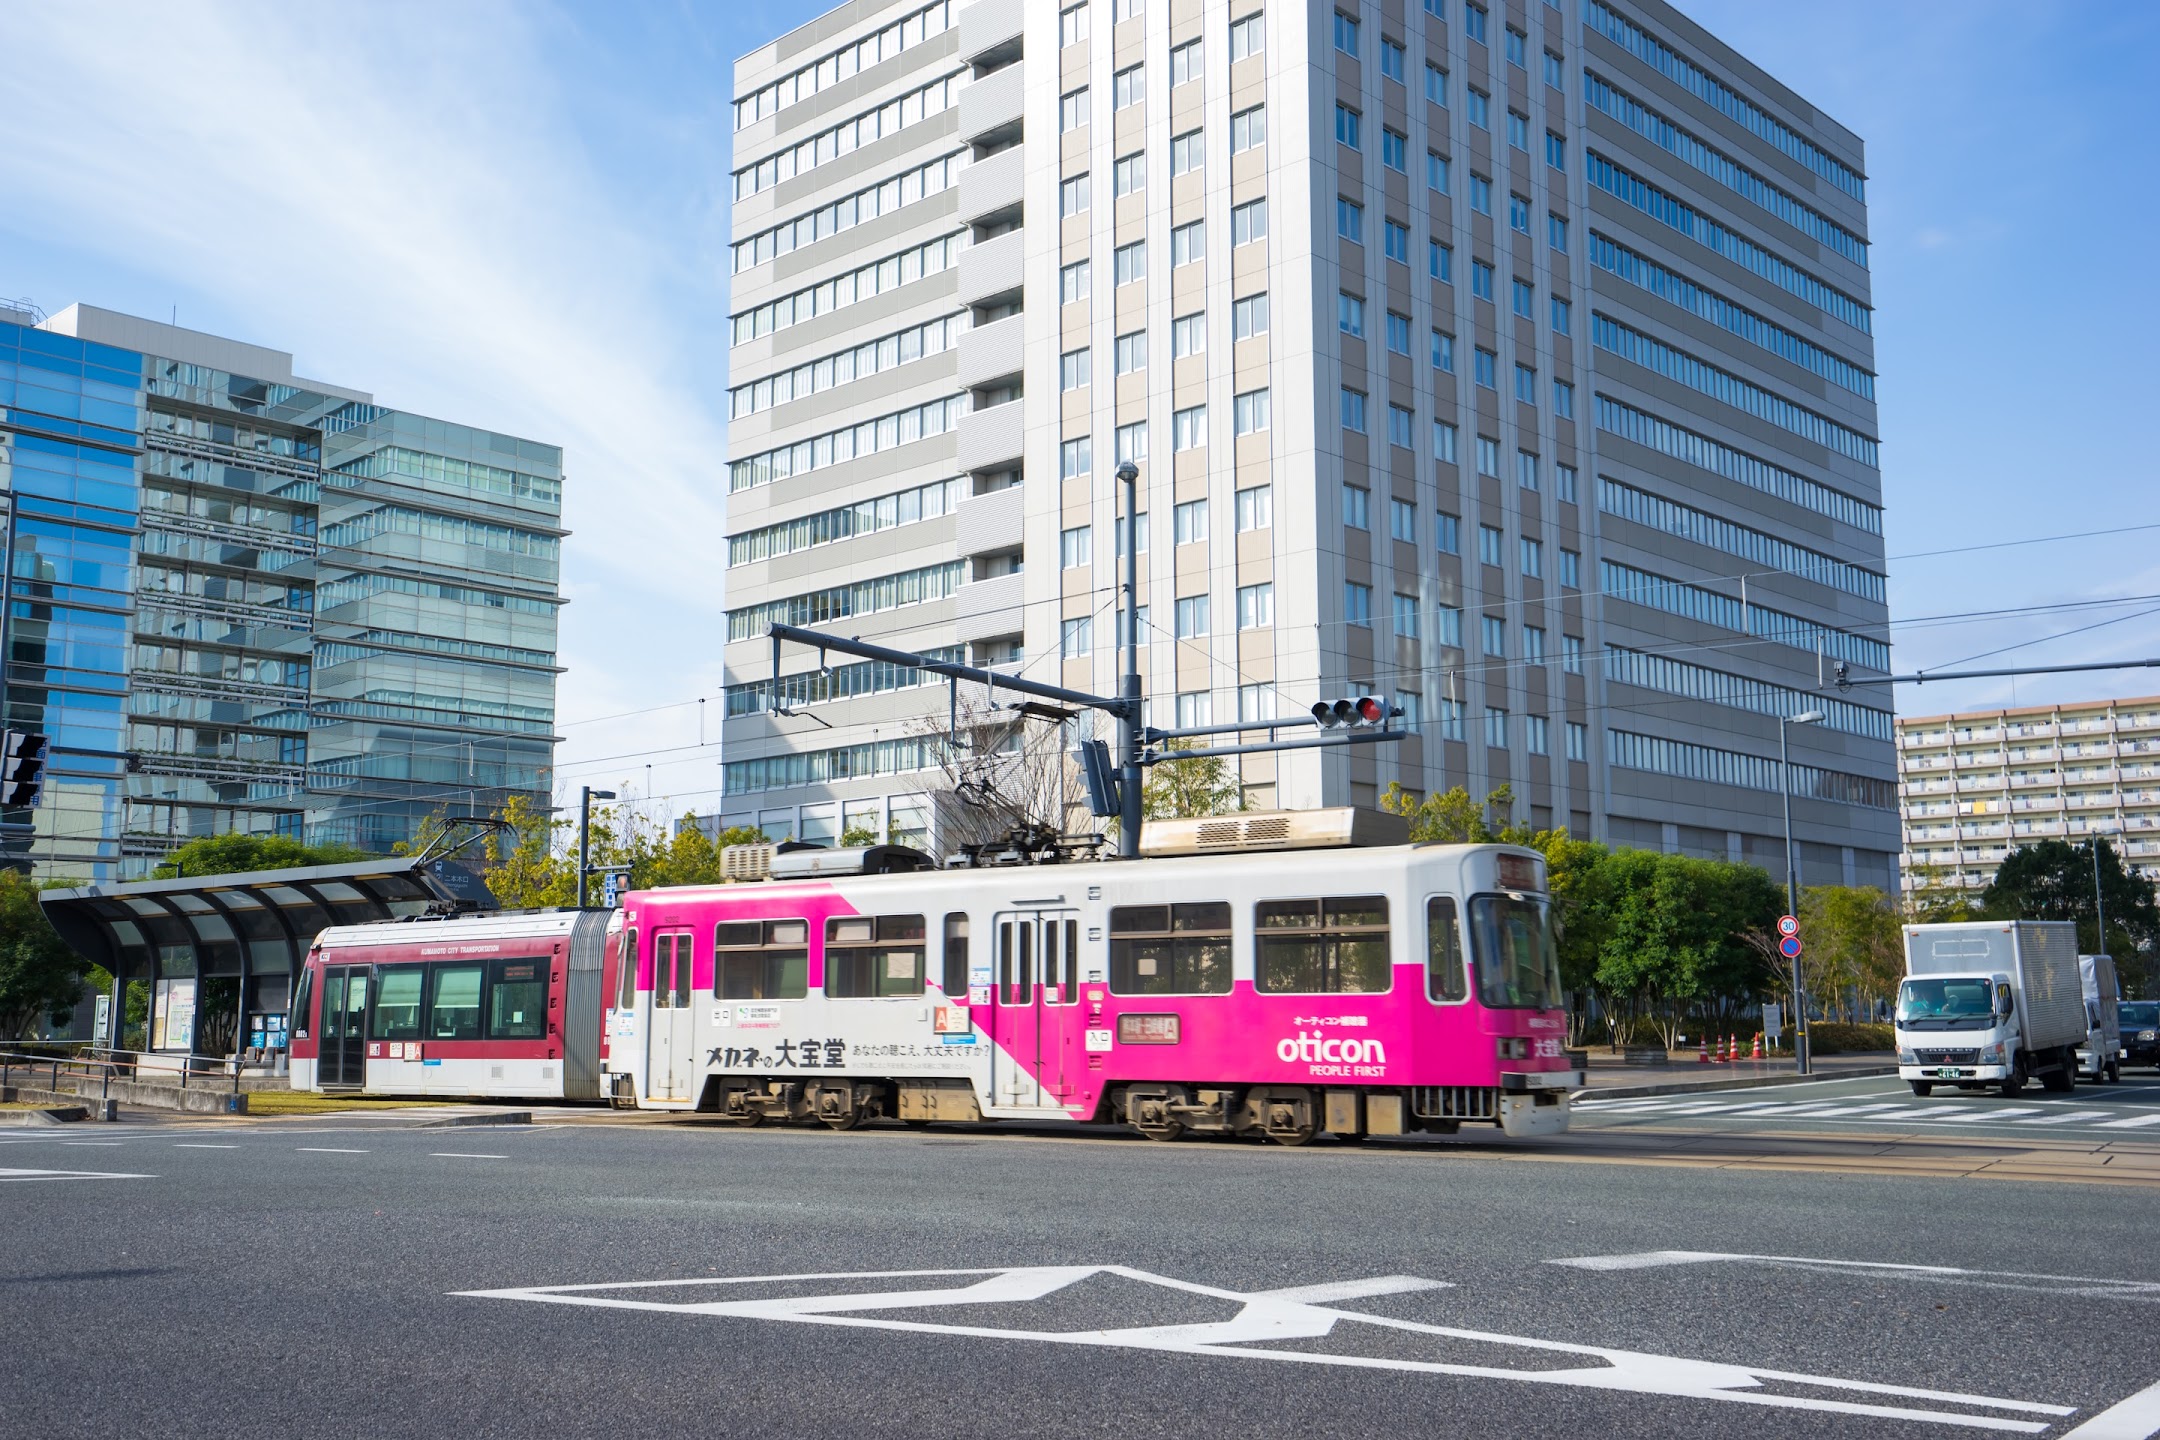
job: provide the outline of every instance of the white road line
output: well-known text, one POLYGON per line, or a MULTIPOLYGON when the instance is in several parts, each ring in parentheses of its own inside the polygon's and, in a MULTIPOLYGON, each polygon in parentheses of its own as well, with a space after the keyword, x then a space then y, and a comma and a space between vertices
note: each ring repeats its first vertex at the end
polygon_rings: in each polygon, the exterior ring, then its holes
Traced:
POLYGON ((2104 1117, 2114 1112, 2098 1110, 2087 1110, 2055 1113, 2040 1117, 2016 1120, 2011 1123, 2027 1125, 2075 1123, 2104 1117))
POLYGON ((295 1147, 296 1151, 307 1153, 364 1154, 372 1152, 362 1149, 350 1149, 326 1147, 295 1147))
POLYGON ((2094 1416, 2063 1436, 2061 1440, 2146 1440, 2160 1431, 2160 1384, 2156 1384, 2123 1400, 2094 1416))
POLYGON ((236 1149, 241 1147, 231 1144, 223 1144, 175 1142, 173 1148, 188 1148, 222 1150, 236 1149))
POLYGON ((1828 1274, 1854 1274, 1877 1278, 1900 1278, 1984 1288, 1997 1288, 2037 1293, 2152 1303, 2160 1301, 2160 1281, 1988 1271, 1906 1263, 1674 1250, 1553 1259, 1545 1263, 1595 1271, 1633 1270, 1700 1264, 1720 1261, 1803 1269, 1828 1274))
POLYGON ((74 1146, 98 1146, 115 1147, 124 1143, 116 1140, 110 1141, 78 1141, 60 1141, 59 1144, 74 1146))
POLYGON ((2039 1115, 2045 1113, 2030 1107, 2009 1107, 1975 1111, 1942 1117, 1938 1123, 1977 1123, 2001 1120, 2020 1115, 2039 1115))
POLYGON ((2103 1122, 2094 1128, 2140 1128, 2160 1124, 2160 1114, 2157 1114, 2103 1122))
POLYGON ((63 1180, 95 1180, 149 1178, 158 1178, 152 1175, 108 1172, 90 1172, 32 1169, 0 1169, 0 1183, 63 1180))
POLYGON ((430 1158, 464 1158, 495 1159, 510 1158, 506 1155, 464 1152, 430 1152, 430 1158))
POLYGON ((1456 1288, 1453 1283, 1399 1275, 1254 1292, 1255 1297, 1306 1304, 1319 1304, 1444 1288, 1456 1288))

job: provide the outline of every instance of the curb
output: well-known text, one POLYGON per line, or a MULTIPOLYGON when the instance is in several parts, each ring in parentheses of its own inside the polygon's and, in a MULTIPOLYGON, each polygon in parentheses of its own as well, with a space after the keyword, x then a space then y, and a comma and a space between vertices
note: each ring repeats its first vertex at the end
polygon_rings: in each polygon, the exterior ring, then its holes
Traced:
POLYGON ((59 1106, 12 1112, 0 1112, 0 1126, 15 1128, 39 1126, 52 1126, 89 1120, 90 1111, 84 1106, 59 1106))
POLYGON ((1792 1085, 1898 1074, 1895 1064, 1871 1067, 1841 1068, 1834 1072, 1818 1072, 1805 1076, 1793 1074, 1665 1082, 1655 1084, 1583 1088, 1572 1092, 1571 1100, 1640 1098, 1664 1095, 1792 1085))
POLYGON ((530 1111, 505 1111, 482 1114, 450 1117, 423 1122, 418 1128, 449 1128, 475 1126, 530 1125, 534 1119, 530 1111))

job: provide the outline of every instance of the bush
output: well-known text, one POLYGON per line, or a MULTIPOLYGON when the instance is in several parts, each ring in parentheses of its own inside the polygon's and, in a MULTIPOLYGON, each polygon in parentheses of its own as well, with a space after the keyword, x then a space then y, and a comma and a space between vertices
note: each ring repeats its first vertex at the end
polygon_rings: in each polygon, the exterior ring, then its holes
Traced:
POLYGON ((1895 1047, 1893 1029, 1889 1024, 1863 1023, 1859 1024, 1819 1022, 1810 1024, 1809 1033, 1813 1053, 1818 1055, 1893 1051, 1895 1047))

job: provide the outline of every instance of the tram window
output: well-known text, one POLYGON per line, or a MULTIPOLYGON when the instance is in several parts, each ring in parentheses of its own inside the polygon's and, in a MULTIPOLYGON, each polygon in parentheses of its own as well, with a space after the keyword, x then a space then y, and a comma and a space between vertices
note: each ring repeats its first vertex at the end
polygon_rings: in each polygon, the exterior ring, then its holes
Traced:
POLYGON ((1227 902, 1196 902, 1168 905, 1114 907, 1110 913, 1110 982, 1113 993, 1133 995, 1172 994, 1226 994, 1232 990, 1231 907, 1227 902))
POLYGON ((1255 907, 1257 988, 1264 993, 1380 993, 1391 988, 1387 900, 1383 895, 1263 902, 1255 907))
POLYGON ((482 965, 435 965, 430 976, 429 1016, 425 1037, 434 1040, 475 1040, 480 1035, 482 965))
POLYGON ((1432 897, 1427 904, 1428 950, 1426 985, 1429 999, 1438 1002, 1452 1002, 1467 999, 1468 989, 1455 900, 1451 897, 1432 897))
POLYGON ((309 1039, 313 1026, 311 1007, 313 1002, 314 970, 311 966, 302 971, 297 994, 292 1010, 293 1036, 297 1039, 309 1039))
POLYGON ((1002 1003, 1009 1006, 1033 1004, 1034 998, 1033 924, 1027 921, 1014 922, 1006 919, 998 924, 999 983, 1002 988, 1002 1003))
POLYGON ((628 1010, 635 1008, 637 991, 636 984, 637 968, 640 959, 637 928, 630 928, 624 931, 620 940, 617 964, 617 985, 616 1008, 628 1010))
MULTIPOLYGON (((498 960, 491 962, 486 1034, 489 1039, 539 1039, 545 1034, 550 962, 544 958, 498 960)), ((683 947, 686 963, 688 946, 683 947)))
POLYGON ((752 1000, 801 999, 807 995, 808 952, 806 920, 734 921, 716 927, 715 997, 752 1000))
POLYGON ((690 1003, 692 938, 685 931, 655 935, 656 950, 653 1005, 657 1009, 687 1009, 690 1003))
POLYGON ((424 965, 383 966, 378 972, 370 1031, 370 1037, 381 1040, 408 1041, 421 1039, 421 1008, 426 970, 424 965))
POLYGON ((834 917, 827 921, 825 957, 825 994, 831 998, 862 998, 923 995, 926 948, 925 917, 921 915, 834 917))
POLYGON ((948 997, 963 996, 967 993, 969 981, 968 944, 968 915, 962 911, 946 914, 944 921, 943 970, 942 988, 948 997))

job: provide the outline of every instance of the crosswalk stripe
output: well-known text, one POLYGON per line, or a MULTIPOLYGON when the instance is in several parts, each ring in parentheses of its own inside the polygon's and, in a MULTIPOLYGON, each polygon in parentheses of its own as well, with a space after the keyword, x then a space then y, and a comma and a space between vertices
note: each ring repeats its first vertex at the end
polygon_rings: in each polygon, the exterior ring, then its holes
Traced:
POLYGON ((2160 1114, 2153 1114, 2103 1122, 2097 1128, 2140 1128, 2160 1124, 2160 1114))
POLYGON ((2044 1113, 2029 1107, 2010 1107, 1981 1110, 1943 1117, 1943 1123, 1969 1123, 1999 1120, 2018 1115, 2038 1115, 2044 1113))
POLYGON ((2105 1117, 2113 1112, 2098 1110, 2060 1112, 2038 1117, 2013 1121, 2012 1123, 2027 1124, 2073 1123, 2105 1117))

